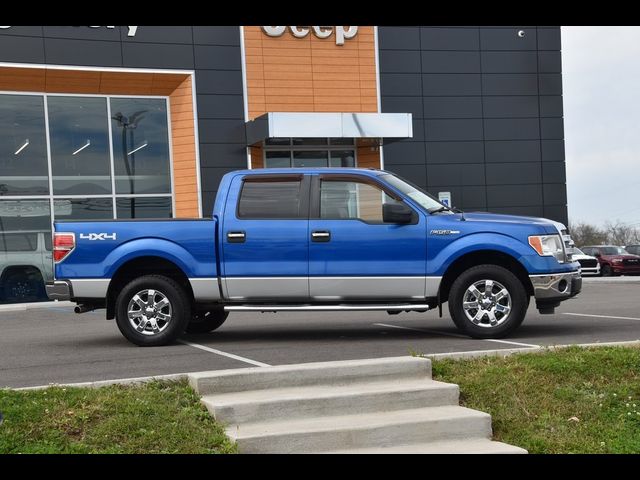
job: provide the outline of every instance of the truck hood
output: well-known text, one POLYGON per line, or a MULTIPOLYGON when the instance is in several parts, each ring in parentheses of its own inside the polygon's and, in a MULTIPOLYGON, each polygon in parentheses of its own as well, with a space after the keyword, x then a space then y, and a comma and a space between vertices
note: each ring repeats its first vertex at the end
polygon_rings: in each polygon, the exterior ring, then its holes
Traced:
POLYGON ((468 221, 482 223, 494 223, 522 225, 541 226, 548 227, 548 233, 558 233, 556 226, 562 225, 559 223, 549 219, 534 217, 511 215, 499 214, 480 212, 474 212, 468 213, 464 212, 464 218, 468 221))

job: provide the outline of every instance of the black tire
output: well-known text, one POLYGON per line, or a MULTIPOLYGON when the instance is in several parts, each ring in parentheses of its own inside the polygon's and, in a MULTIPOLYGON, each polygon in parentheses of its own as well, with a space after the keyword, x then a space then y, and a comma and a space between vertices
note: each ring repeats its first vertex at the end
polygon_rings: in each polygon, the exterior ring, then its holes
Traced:
MULTIPOLYGON (((489 338, 500 338, 506 336, 515 330, 524 320, 530 300, 522 283, 512 272, 500 266, 487 264, 473 267, 463 272, 453 283, 450 290, 448 301, 450 314, 457 328, 466 334, 474 338, 484 339, 489 338), (463 303, 468 290, 476 283, 488 280, 501 284, 508 292, 511 303, 511 309, 507 315, 501 316, 495 326, 490 326, 489 317, 483 313, 480 322, 483 326, 473 323, 467 316, 463 307, 463 303)), ((470 310, 470 313, 480 313, 482 309, 470 310)))
POLYGON ((186 332, 192 334, 205 334, 215 330, 221 326, 227 319, 229 312, 222 310, 215 310, 206 312, 193 318, 186 328, 186 332))
POLYGON ((21 303, 42 301, 47 299, 41 275, 26 271, 24 272, 17 272, 9 274, 2 282, 2 293, 3 301, 10 303, 21 303))
POLYGON ((609 277, 613 275, 613 273, 612 269, 610 265, 606 264, 607 265, 603 265, 601 269, 601 276, 605 277, 609 277))
MULTIPOLYGON (((116 300, 116 322, 121 333, 131 342, 140 346, 162 346, 173 342, 184 333, 186 327, 191 318, 191 304, 189 296, 177 282, 167 277, 159 275, 146 275, 133 280, 122 289, 116 300), (155 320, 160 330, 154 334, 150 325, 144 326, 143 332, 138 331, 128 317, 128 310, 130 302, 134 301, 134 297, 138 294, 150 290, 157 292, 154 296, 155 300, 161 295, 168 299, 169 309, 164 307, 158 313, 165 314, 170 311, 170 320, 160 325, 161 319, 155 320)), ((145 297, 143 293, 140 298, 148 304, 150 294, 145 297)), ((142 323, 141 319, 138 326, 142 323)))

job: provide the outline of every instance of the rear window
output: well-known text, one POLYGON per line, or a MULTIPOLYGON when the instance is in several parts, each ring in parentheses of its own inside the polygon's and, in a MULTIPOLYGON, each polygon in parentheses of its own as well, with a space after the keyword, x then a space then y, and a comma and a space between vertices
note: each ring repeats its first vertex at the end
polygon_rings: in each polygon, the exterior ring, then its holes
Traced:
POLYGON ((4 233, 0 235, 0 252, 31 252, 37 250, 37 233, 4 233))
POLYGON ((302 218, 301 205, 301 179, 297 177, 290 179, 282 179, 248 180, 244 182, 240 195, 237 216, 242 219, 291 219, 302 218))

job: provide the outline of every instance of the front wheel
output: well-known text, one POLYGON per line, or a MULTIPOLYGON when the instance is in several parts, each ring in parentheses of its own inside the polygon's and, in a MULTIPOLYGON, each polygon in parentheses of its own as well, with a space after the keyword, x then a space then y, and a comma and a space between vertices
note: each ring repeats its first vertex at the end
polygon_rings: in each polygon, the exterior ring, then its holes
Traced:
POLYGON ((191 304, 188 296, 182 287, 172 279, 159 275, 146 275, 133 280, 122 289, 116 300, 116 322, 121 333, 131 342, 140 346, 160 346, 168 344, 176 340, 184 331, 191 318, 191 304))
POLYGON ((609 277, 613 275, 613 271, 610 265, 603 265, 601 269, 601 276, 605 277, 609 277))
POLYGON ((523 322, 529 303, 529 298, 522 283, 515 275, 505 268, 495 265, 481 265, 470 268, 459 275, 451 287, 448 301, 450 314, 456 326, 465 333, 474 338, 498 338, 506 336, 516 329, 523 322))

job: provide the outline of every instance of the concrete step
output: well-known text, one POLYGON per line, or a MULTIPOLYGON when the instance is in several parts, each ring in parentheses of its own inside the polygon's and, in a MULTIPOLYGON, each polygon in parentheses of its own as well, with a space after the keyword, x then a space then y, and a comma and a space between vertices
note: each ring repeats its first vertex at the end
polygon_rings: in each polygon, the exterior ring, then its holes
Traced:
POLYGON ((204 396, 202 401, 216 419, 226 425, 256 422, 271 422, 291 419, 340 415, 412 409, 428 406, 458 405, 459 397, 459 389, 457 385, 444 383, 428 379, 395 379, 378 382, 358 382, 348 385, 320 385, 249 391, 204 396))
POLYGON ((399 445, 383 448, 376 447, 372 448, 356 448, 347 450, 323 452, 321 453, 340 454, 527 454, 527 450, 511 445, 482 438, 483 439, 477 439, 446 441, 413 444, 409 445, 399 445))
POLYGON ((346 361, 324 362, 268 367, 260 367, 195 373, 189 374, 190 385, 201 395, 215 394, 315 385, 348 385, 356 381, 378 381, 402 378, 414 378, 431 379, 431 360, 424 358, 404 356, 399 357, 346 361))
POLYGON ((320 417, 273 422, 250 423, 231 426, 226 429, 227 435, 237 442, 240 453, 310 453, 358 448, 375 448, 458 439, 481 438, 491 438, 491 416, 485 413, 457 406, 441 406, 394 411, 320 417))

